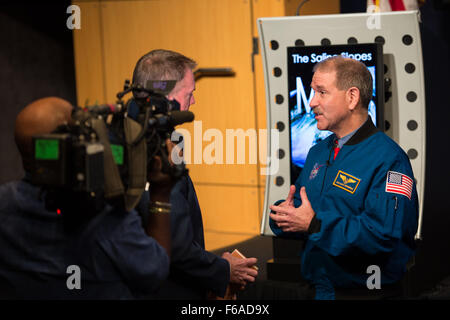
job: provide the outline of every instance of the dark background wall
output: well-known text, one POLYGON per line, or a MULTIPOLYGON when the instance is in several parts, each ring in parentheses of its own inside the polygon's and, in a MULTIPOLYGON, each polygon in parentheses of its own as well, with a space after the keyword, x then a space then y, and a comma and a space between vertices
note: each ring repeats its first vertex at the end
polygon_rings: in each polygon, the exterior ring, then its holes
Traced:
POLYGON ((72 103, 76 102, 72 33, 66 26, 66 21, 69 15, 65 12, 71 1, 43 2, 38 1, 33 4, 11 5, 0 5, 0 126, 0 183, 21 178, 23 173, 20 157, 15 145, 13 137, 14 123, 15 118, 22 108, 32 101, 45 96, 56 96, 66 99, 72 103))
POLYGON ((437 282, 450 275, 450 204, 449 200, 450 184, 450 168, 449 164, 450 156, 450 127, 449 123, 450 115, 450 101, 448 97, 450 90, 450 1, 428 1, 421 9, 422 26, 421 26, 426 96, 426 122, 427 126, 426 149, 427 153, 426 162, 426 171, 423 231, 423 240, 419 247, 417 258, 417 268, 413 274, 413 280, 417 285, 417 291, 427 290, 437 282), (443 2, 447 2, 447 7, 443 8, 443 2))
MULTIPOLYGON (((419 243, 415 266, 411 271, 412 290, 414 295, 418 295, 435 287, 437 283, 450 275, 450 202, 448 201, 450 189, 450 167, 448 163, 450 159, 450 102, 448 98, 448 92, 450 92, 450 0, 427 0, 420 9, 422 22, 421 31, 426 99, 426 174, 422 236, 423 240, 419 243)), ((366 11, 366 0, 341 0, 341 13, 362 12, 366 11)))

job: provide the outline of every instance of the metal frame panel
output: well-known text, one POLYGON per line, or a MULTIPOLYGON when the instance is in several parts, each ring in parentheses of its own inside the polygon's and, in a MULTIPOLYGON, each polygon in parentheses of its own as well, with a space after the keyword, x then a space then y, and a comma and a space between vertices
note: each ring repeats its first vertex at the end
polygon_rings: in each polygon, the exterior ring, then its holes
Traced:
POLYGON ((392 82, 390 90, 392 96, 384 107, 384 118, 391 125, 385 132, 405 150, 410 158, 416 181, 420 207, 418 228, 416 238, 421 238, 425 174, 425 165, 426 137, 424 76, 420 32, 419 27, 420 17, 418 11, 400 11, 402 12, 345 14, 267 18, 258 18, 258 28, 262 53, 266 92, 267 129, 275 129, 280 122, 284 124, 284 130, 279 132, 280 142, 272 141, 269 135, 267 149, 270 156, 278 153, 274 148, 281 148, 287 156, 278 160, 279 170, 274 174, 268 175, 266 182, 264 207, 261 230, 261 234, 272 235, 269 225, 269 206, 279 199, 284 199, 289 192, 290 170, 288 101, 287 97, 281 104, 275 103, 275 95, 280 94, 286 97, 288 90, 287 85, 287 65, 286 48, 295 45, 297 40, 302 40, 305 45, 321 45, 322 39, 326 38, 333 44, 347 44, 350 37, 356 38, 359 43, 375 42, 377 37, 384 38, 383 57, 386 70, 384 78, 390 78, 392 82), (272 70, 276 67, 281 68, 281 76, 275 77, 272 70), (411 62, 414 66, 414 72, 408 73, 405 66, 411 62), (278 49, 272 49, 270 43, 273 39, 278 42, 278 49))

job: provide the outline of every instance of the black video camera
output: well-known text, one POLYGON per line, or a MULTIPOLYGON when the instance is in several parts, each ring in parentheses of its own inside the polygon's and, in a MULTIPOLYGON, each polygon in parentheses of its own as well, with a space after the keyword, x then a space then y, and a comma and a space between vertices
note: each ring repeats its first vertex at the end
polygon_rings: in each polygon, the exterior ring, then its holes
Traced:
POLYGON ((98 135, 92 124, 92 120, 97 118, 96 112, 85 111, 80 108, 74 108, 70 123, 58 127, 54 132, 47 134, 35 135, 32 142, 34 159, 31 180, 33 184, 45 187, 46 193, 45 203, 48 210, 66 212, 76 210, 94 214, 103 208, 104 204, 103 194, 104 182, 104 145, 100 143, 98 135))
MULTIPOLYGON (((183 163, 170 165, 168 158, 166 146, 166 139, 170 139, 176 125, 194 121, 194 114, 189 111, 180 111, 180 104, 175 100, 169 100, 165 97, 172 91, 176 84, 175 80, 159 80, 155 81, 151 80, 147 81, 146 86, 132 85, 126 79, 123 91, 117 94, 118 104, 124 105, 127 111, 126 116, 136 120, 142 127, 141 131, 131 144, 136 145, 145 138, 147 146, 148 162, 149 169, 155 156, 160 156, 162 160, 162 171, 170 175, 175 178, 179 178, 188 171, 183 163), (125 103, 122 99, 128 92, 133 92, 134 96, 125 103)), ((124 139, 123 135, 124 129, 119 127, 124 123, 120 117, 125 114, 122 114, 117 117, 119 121, 112 122, 109 128, 116 133, 115 137, 120 137, 118 142, 123 144, 124 139)))
MULTIPOLYGON (((61 126, 53 133, 33 136, 34 167, 31 178, 33 184, 44 186, 47 191, 46 202, 47 209, 54 211, 58 209, 62 212, 77 210, 97 212, 112 198, 127 195, 127 189, 134 188, 144 191, 148 169, 155 155, 160 155, 163 165, 163 171, 176 179, 187 172, 184 163, 170 166, 166 149, 165 140, 170 137, 176 125, 194 120, 193 112, 179 110, 179 104, 166 98, 167 90, 173 90, 176 81, 149 81, 146 87, 131 85, 126 80, 124 91, 117 93, 118 101, 114 105, 98 105, 91 107, 75 108, 72 113, 72 118, 69 124, 61 126), (122 99, 128 92, 139 92, 143 98, 131 98, 125 103, 122 99), (119 185, 123 186, 122 193, 113 193, 111 189, 117 190, 119 185), (116 169, 119 178, 114 179, 116 169), (130 123, 134 129, 130 131, 130 123), (135 165, 143 162, 143 166, 135 165), (137 175, 138 179, 133 180, 137 175)), ((136 205, 136 201, 124 201, 128 211, 136 205)))

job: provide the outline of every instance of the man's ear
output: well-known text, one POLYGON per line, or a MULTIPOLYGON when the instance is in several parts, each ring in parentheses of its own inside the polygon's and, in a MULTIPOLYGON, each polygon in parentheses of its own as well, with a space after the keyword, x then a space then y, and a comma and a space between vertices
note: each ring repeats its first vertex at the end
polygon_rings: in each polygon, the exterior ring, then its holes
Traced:
POLYGON ((352 111, 354 111, 360 101, 360 93, 359 89, 355 87, 352 87, 347 90, 346 95, 347 100, 349 109, 352 111))

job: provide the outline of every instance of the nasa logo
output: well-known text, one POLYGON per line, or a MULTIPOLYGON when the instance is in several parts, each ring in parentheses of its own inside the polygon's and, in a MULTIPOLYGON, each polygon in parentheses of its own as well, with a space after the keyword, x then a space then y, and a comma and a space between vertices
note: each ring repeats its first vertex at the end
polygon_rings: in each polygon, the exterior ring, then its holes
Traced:
POLYGON ((323 165, 324 164, 320 165, 317 163, 316 163, 311 171, 309 178, 309 180, 313 180, 312 179, 316 178, 316 176, 317 176, 320 169, 323 165))

